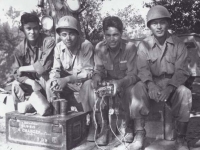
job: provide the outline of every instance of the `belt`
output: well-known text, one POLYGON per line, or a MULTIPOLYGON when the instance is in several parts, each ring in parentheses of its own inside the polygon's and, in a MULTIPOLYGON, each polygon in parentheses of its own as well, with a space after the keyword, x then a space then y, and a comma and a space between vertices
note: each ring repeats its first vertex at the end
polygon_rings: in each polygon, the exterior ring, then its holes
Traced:
POLYGON ((152 76, 155 78, 163 79, 166 78, 170 78, 168 79, 172 78, 173 74, 170 74, 164 73, 159 76, 152 76))

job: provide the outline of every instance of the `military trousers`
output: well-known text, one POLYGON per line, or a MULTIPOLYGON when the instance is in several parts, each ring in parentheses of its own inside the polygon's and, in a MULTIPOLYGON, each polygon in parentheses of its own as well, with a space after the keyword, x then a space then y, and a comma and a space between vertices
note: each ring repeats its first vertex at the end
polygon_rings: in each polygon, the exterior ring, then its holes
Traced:
MULTIPOLYGON (((124 90, 120 92, 120 100, 121 106, 125 113, 126 119, 129 119, 142 118, 143 116, 148 114, 148 109, 145 101, 149 100, 141 94, 138 94, 138 93, 143 90, 138 88, 143 88, 142 86, 138 86, 138 84, 135 85, 132 85, 127 88, 123 89, 124 90)), ((92 86, 92 80, 87 80, 83 86, 83 90, 80 92, 83 92, 84 96, 81 98, 81 102, 83 107, 83 110, 86 112, 92 111, 95 105, 97 98, 95 94, 94 90, 92 86)))
MULTIPOLYGON (((171 93, 170 97, 167 101, 166 103, 170 106, 172 113, 173 116, 177 121, 182 122, 188 122, 189 120, 190 112, 192 105, 192 95, 191 90, 184 86, 185 85, 180 85, 180 86, 176 88, 176 90, 172 93, 171 93)), ((145 103, 149 111, 151 106, 150 104, 153 100, 150 99, 148 93, 147 85, 140 81, 140 82, 137 83, 137 88, 140 89, 137 94, 139 96, 137 97, 142 97, 146 103, 145 103)), ((154 78, 154 81, 156 85, 158 85, 161 89, 161 90, 167 87, 169 79, 168 78, 162 79, 158 79, 154 78)), ((133 99, 136 101, 132 103, 142 103, 137 99, 133 99)))
MULTIPOLYGON (((28 100, 28 99, 32 93, 33 91, 32 87, 31 86, 24 83, 21 83, 15 80, 12 84, 12 96, 15 104, 19 103, 17 102, 22 102, 26 100, 28 100)), ((42 90, 40 90, 42 94, 46 97, 46 91, 45 93, 46 85, 46 80, 42 77, 41 76, 38 80, 34 80, 39 83, 39 84, 42 88, 42 90)))

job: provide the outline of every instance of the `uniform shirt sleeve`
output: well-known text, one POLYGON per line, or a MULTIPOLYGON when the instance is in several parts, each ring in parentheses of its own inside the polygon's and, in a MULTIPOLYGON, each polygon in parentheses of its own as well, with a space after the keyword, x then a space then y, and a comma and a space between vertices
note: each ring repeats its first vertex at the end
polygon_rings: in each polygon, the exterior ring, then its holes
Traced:
POLYGON ((41 75, 49 71, 50 71, 51 68, 53 64, 53 50, 55 46, 55 40, 53 38, 49 37, 48 37, 44 39, 43 44, 43 48, 41 56, 33 65, 34 68, 36 72, 40 75, 41 75))
POLYGON ((91 78, 91 75, 93 71, 94 67, 94 49, 93 45, 89 42, 87 44, 83 45, 82 50, 83 48, 83 52, 80 62, 81 60, 81 64, 82 68, 80 73, 81 74, 77 74, 77 78, 80 79, 87 79, 88 77, 91 78), (80 76, 82 76, 81 73, 85 72, 83 73, 85 73, 87 77, 86 78, 82 77, 80 76))
POLYGON ((102 56, 101 52, 101 48, 100 50, 99 45, 97 45, 95 49, 94 58, 95 67, 94 70, 94 74, 93 75, 97 74, 102 78, 106 78, 107 75, 106 70, 102 61, 101 54, 102 56))
POLYGON ((26 79, 28 79, 28 77, 26 75, 26 73, 22 73, 21 75, 17 74, 17 70, 18 70, 20 66, 23 66, 24 56, 23 51, 23 47, 21 46, 19 46, 15 49, 14 53, 13 58, 14 56, 14 61, 12 65, 12 72, 15 79, 16 80, 21 83, 24 83, 26 79))
POLYGON ((187 64, 187 58, 186 60, 188 53, 187 49, 183 43, 180 43, 178 46, 178 52, 175 63, 175 72, 172 77, 168 84, 177 87, 184 84, 187 79, 189 76, 189 71, 187 66, 188 62, 187 64))
POLYGON ((134 44, 129 44, 127 48, 129 49, 127 56, 128 56, 127 63, 127 67, 126 76, 123 78, 119 80, 121 86, 126 88, 127 87, 131 85, 131 84, 135 84, 138 80, 139 82, 139 78, 137 76, 136 60, 137 49, 134 44))
POLYGON ((50 78, 60 78, 60 76, 62 65, 60 58, 60 50, 58 46, 56 46, 54 50, 54 60, 52 69, 50 73, 50 78))
POLYGON ((137 62, 136 62, 137 64, 138 76, 141 80, 141 81, 145 83, 147 81, 153 81, 152 76, 152 74, 150 70, 148 59, 148 47, 147 43, 141 42, 140 43, 138 47, 137 58, 137 62))
MULTIPOLYGON (((93 55, 94 49, 91 43, 86 41, 87 42, 83 44, 82 43, 80 52, 81 51, 79 56, 77 56, 77 61, 81 64, 81 68, 78 67, 80 66, 75 66, 74 70, 72 75, 68 76, 69 80, 69 83, 82 82, 83 82, 88 79, 92 77, 93 70, 94 64, 94 60, 93 55)), ((57 70, 59 70, 60 64, 60 62, 58 58, 56 61, 56 66, 57 70)))

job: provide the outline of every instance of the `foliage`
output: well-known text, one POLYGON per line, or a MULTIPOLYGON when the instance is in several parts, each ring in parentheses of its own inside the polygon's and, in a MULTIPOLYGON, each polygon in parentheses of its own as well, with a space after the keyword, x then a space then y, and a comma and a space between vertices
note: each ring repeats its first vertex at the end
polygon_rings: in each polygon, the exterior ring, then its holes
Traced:
MULTIPOLYGON (((9 76, 11 72, 11 68, 10 68, 12 64, 13 60, 12 54, 13 54, 14 49, 19 43, 21 41, 22 35, 19 31, 17 27, 11 26, 7 23, 2 23, 4 24, 0 24, 0 85, 4 84, 9 77, 9 76)), ((18 18, 19 12, 17 11, 15 12, 13 8, 10 8, 6 14, 7 16, 11 18, 12 22, 17 16, 18 18), (17 13, 18 15, 16 15, 17 13)))
POLYGON ((153 0, 153 2, 149 3, 145 3, 145 6, 150 8, 151 7, 155 5, 162 5, 166 7, 169 11, 171 14, 172 20, 171 29, 176 33, 187 33, 191 32, 200 33, 200 27, 199 29, 200 23, 200 1, 198 0, 153 0))
POLYGON ((103 1, 101 0, 82 0, 81 3, 81 7, 84 8, 85 8, 80 15, 80 20, 83 32, 84 32, 85 37, 93 43, 97 43, 98 41, 102 40, 103 36, 101 32, 102 30, 102 18, 100 12, 100 11, 102 7, 103 1))
POLYGON ((122 21, 125 29, 124 30, 124 36, 128 37, 129 38, 140 38, 146 36, 144 35, 143 35, 142 31, 144 30, 145 26, 145 22, 141 15, 137 14, 137 11, 131 6, 133 5, 130 5, 128 6, 123 9, 118 10, 118 13, 117 11, 116 16, 118 16, 122 21))
MULTIPOLYGON (((82 7, 86 7, 86 8, 80 15, 80 19, 82 27, 83 30, 86 38, 91 41, 95 44, 101 40, 103 39, 102 26, 103 17, 102 16, 100 12, 102 7, 103 1, 101 0, 95 0, 97 1, 89 0, 82 0, 82 7)), ((126 8, 118 10, 115 14, 115 16, 117 16, 121 19, 124 24, 124 36, 129 39, 130 38, 137 38, 144 37, 143 32, 145 26, 144 25, 144 21, 140 14, 138 15, 136 10, 130 5, 126 7, 126 8)), ((106 16, 108 16, 111 14, 107 13, 106 16)))
POLYGON ((12 7, 9 7, 9 9, 6 13, 6 16, 12 20, 14 21, 14 19, 20 16, 20 11, 18 11, 12 7))

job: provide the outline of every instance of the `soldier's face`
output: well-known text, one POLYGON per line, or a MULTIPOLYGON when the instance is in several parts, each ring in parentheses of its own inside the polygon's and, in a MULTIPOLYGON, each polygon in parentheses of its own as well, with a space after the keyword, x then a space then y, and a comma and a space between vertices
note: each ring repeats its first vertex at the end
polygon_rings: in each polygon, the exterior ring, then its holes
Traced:
POLYGON ((155 36, 159 38, 165 36, 167 33, 169 26, 169 22, 165 19, 156 19, 154 20, 153 20, 150 22, 150 26, 149 27, 152 32, 154 35, 155 36))
POLYGON ((113 27, 108 27, 108 29, 104 31, 105 39, 107 42, 108 46, 112 49, 116 48, 118 45, 119 47, 119 45, 121 38, 122 34, 117 28, 113 27))
POLYGON ((30 22, 23 25, 23 31, 25 35, 25 37, 26 37, 28 41, 33 41, 37 40, 37 39, 39 36, 39 24, 36 22, 30 22))
POLYGON ((78 39, 78 34, 75 30, 71 29, 60 29, 60 30, 59 34, 61 39, 65 45, 69 48, 71 48, 75 47, 78 39))

